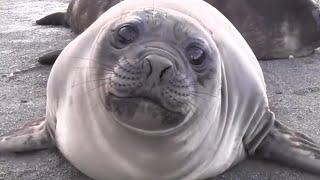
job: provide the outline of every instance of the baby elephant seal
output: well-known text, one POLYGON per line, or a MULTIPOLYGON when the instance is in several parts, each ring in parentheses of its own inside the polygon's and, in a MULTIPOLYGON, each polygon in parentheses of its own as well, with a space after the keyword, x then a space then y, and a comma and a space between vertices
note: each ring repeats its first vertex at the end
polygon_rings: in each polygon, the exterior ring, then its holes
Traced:
POLYGON ((189 180, 210 178, 220 174, 249 156, 255 155, 291 166, 295 166, 314 173, 320 174, 320 148, 311 140, 302 134, 294 132, 275 120, 273 113, 269 109, 264 79, 259 65, 252 51, 240 34, 222 14, 204 1, 192 0, 182 2, 179 0, 125 0, 104 13, 97 21, 65 48, 52 69, 48 84, 46 117, 0 140, 0 151, 15 152, 47 148, 56 145, 62 153, 74 166, 87 175, 97 180, 116 179, 144 180, 157 179, 171 180, 184 179, 189 180))

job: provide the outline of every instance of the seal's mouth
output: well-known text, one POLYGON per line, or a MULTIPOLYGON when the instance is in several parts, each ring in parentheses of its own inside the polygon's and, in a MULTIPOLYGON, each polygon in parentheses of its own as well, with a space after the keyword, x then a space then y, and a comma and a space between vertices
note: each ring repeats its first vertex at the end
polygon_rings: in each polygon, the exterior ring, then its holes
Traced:
POLYGON ((109 94, 107 98, 107 107, 110 108, 115 120, 121 124, 131 129, 153 133, 151 132, 157 132, 167 131, 176 127, 182 123, 187 116, 178 112, 174 112, 169 110, 164 107, 158 102, 149 98, 141 97, 118 97, 114 95, 109 94))

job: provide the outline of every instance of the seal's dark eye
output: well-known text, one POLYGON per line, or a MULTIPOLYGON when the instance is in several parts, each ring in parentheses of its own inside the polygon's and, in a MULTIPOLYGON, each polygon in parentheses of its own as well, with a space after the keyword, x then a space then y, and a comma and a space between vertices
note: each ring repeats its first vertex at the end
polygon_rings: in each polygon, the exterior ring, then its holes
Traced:
POLYGON ((132 42, 137 39, 138 35, 138 31, 134 26, 130 25, 125 25, 121 27, 118 31, 118 38, 119 42, 124 44, 128 44, 132 42))
POLYGON ((188 46, 186 50, 186 53, 189 60, 192 65, 201 65, 204 61, 206 57, 205 51, 200 47, 198 47, 200 46, 196 44, 192 44, 188 46))

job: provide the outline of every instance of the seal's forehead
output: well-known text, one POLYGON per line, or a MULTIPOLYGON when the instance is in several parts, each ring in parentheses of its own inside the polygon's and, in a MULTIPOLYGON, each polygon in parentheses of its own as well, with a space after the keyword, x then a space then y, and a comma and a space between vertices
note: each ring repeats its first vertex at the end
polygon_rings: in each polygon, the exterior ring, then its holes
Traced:
MULTIPOLYGON (((123 12, 119 17, 114 19, 113 29, 125 24, 134 23, 138 24, 143 27, 145 31, 144 34, 149 32, 154 33, 161 31, 167 35, 173 34, 177 39, 181 39, 189 37, 197 37, 201 39, 201 37, 206 37, 207 40, 210 36, 205 27, 196 20, 189 16, 184 13, 168 9, 154 8, 143 8, 143 9, 131 11, 123 12)), ((148 35, 147 33, 143 35, 148 35)))
MULTIPOLYGON (((186 25, 199 24, 207 30, 212 30, 210 24, 212 24, 210 20, 214 19, 219 18, 211 15, 207 15, 207 11, 211 10, 212 6, 204 2, 197 0, 189 0, 182 3, 178 0, 137 0, 133 1, 131 0, 127 0, 121 2, 115 6, 111 8, 98 19, 94 24, 100 24, 100 27, 110 23, 112 21, 116 21, 120 24, 134 18, 133 16, 134 14, 139 17, 143 22, 147 22, 147 23, 151 28, 151 25, 158 26, 164 23, 170 24, 174 24, 174 22, 180 22, 186 25), (200 9, 195 7, 203 5, 200 9), (203 21, 200 19, 209 19, 203 21)), ((201 26, 195 26, 195 30, 201 26)))
POLYGON ((195 22, 189 22, 192 21, 192 18, 183 13, 176 11, 168 9, 154 8, 142 8, 144 9, 135 10, 124 12, 121 14, 117 20, 120 23, 124 23, 127 21, 133 20, 137 20, 141 22, 150 26, 158 27, 162 24, 175 24, 178 22, 185 23, 183 24, 190 25, 194 23, 195 22))

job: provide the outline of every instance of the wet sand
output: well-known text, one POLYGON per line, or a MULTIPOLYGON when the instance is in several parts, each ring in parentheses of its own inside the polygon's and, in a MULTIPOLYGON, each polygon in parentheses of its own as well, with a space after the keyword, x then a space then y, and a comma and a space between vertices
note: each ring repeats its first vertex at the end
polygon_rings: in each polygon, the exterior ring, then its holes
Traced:
MULTIPOLYGON (((36 60, 42 54, 47 51, 62 48, 75 37, 70 30, 60 27, 49 26, 45 27, 35 25, 35 20, 54 12, 66 10, 66 0, 2 0, 0 4, 0 135, 4 135, 11 130, 20 127, 29 120, 44 115, 45 111, 46 89, 46 83, 51 67, 39 65, 36 60)), ((266 61, 260 62, 265 76, 271 109, 275 112, 277 119, 295 129, 308 135, 320 143, 320 52, 306 58, 266 61)), ((0 179, 7 180, 83 180, 88 179, 69 164, 56 149, 16 155, 0 155, 0 179)), ((224 174, 211 180, 272 180, 315 180, 320 178, 307 173, 277 165, 269 162, 257 160, 247 160, 224 174)))

